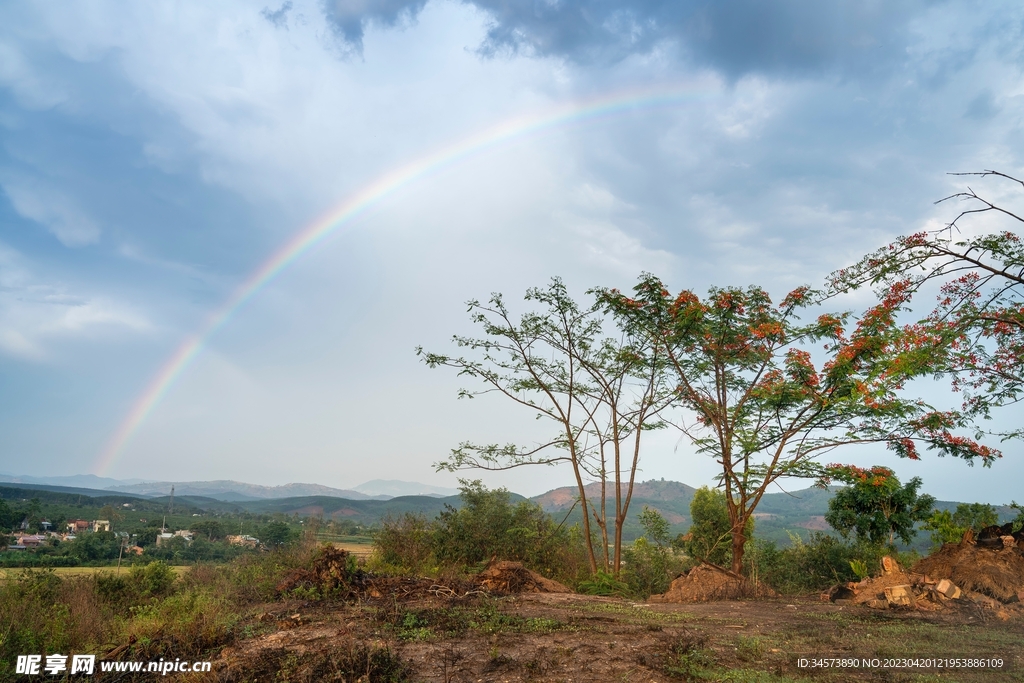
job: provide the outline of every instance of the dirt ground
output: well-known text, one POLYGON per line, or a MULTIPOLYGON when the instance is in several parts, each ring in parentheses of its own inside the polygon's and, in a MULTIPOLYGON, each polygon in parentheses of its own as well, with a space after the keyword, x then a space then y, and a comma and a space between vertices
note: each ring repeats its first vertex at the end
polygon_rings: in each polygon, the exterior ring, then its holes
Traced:
POLYGON ((221 681, 459 681, 749 681, 1024 681, 1024 619, 1016 609, 1009 613, 968 603, 940 612, 881 610, 822 602, 818 596, 688 604, 646 604, 622 599, 570 594, 527 594, 499 597, 438 586, 418 587, 396 585, 353 602, 283 602, 264 605, 254 612, 237 644, 223 651, 214 666, 221 681), (925 669, 884 665, 885 658, 1002 658, 1002 669, 925 669), (879 658, 879 666, 833 669, 800 667, 800 659, 879 658))

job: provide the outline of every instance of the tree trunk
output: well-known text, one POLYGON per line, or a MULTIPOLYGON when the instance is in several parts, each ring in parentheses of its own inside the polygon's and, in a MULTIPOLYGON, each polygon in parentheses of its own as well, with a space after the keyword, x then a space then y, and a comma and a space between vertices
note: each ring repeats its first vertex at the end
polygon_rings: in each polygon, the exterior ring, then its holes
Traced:
POLYGON ((592 574, 596 574, 597 570, 597 563, 593 545, 589 517, 590 511, 587 504, 584 484, 574 457, 573 465, 575 477, 577 482, 580 499, 583 522, 583 530, 590 568, 592 574))
POLYGON ((743 560, 746 538, 744 531, 745 525, 743 522, 732 528, 731 534, 732 538, 732 561, 731 570, 737 574, 742 574, 743 560))

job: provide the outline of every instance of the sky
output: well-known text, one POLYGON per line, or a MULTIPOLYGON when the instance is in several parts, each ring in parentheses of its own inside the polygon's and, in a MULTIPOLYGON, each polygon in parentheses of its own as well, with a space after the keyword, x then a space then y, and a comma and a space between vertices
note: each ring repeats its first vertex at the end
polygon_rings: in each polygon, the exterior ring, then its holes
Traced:
MULTIPOLYGON (((31 475, 88 473, 152 480, 236 479, 266 485, 309 481, 344 488, 378 477, 452 486, 456 475, 435 473, 432 466, 463 440, 531 443, 547 434, 532 418, 495 397, 458 401, 459 377, 423 366, 414 348, 452 353, 451 335, 473 333, 464 302, 502 292, 519 311, 524 290, 560 276, 577 297, 593 286, 628 288, 642 271, 657 273, 675 289, 757 284, 778 295, 823 278, 899 235, 942 226, 957 208, 934 201, 964 188, 966 180, 948 173, 989 169, 1024 176, 1024 7, 1013 1, 615 0, 292 0, 282 3, 97 2, 0 4, 0 472, 31 475)), ((1009 503, 1024 474, 1024 447, 1006 442, 1003 459, 988 471, 931 455, 906 463, 876 447, 852 449, 835 458, 863 465, 886 464, 941 499, 1009 503)), ((646 443, 641 477, 710 484, 715 466, 672 432, 659 432, 646 443)), ((567 469, 538 469, 466 475, 531 496, 572 481, 567 469)), ((1011 205, 1022 200, 1010 187, 987 181, 975 188, 1011 205)), ((999 227, 979 219, 968 230, 999 227)))

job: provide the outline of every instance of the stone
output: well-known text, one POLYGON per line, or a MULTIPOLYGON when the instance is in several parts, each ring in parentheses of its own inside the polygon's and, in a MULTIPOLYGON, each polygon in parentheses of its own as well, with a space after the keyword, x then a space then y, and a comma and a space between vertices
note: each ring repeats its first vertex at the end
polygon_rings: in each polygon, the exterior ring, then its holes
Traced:
POLYGON ((889 605, 895 607, 913 607, 915 604, 915 599, 912 591, 910 585, 903 585, 901 586, 892 586, 885 589, 885 598, 889 605))
POLYGON ((942 595, 950 599, 959 599, 961 596, 961 589, 948 579, 942 579, 935 585, 935 590, 942 595))

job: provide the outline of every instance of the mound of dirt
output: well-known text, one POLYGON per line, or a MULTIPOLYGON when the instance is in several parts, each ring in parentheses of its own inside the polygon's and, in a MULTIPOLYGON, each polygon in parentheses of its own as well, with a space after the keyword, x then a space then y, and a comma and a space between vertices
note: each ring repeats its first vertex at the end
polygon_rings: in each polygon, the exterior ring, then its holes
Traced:
POLYGON ((937 579, 948 579, 964 590, 973 591, 987 595, 1003 603, 1017 602, 1024 594, 1024 556, 1019 549, 1012 546, 993 550, 970 543, 946 544, 937 552, 921 560, 913 567, 913 571, 937 579))
POLYGON ((771 589, 762 584, 754 584, 742 576, 715 565, 704 563, 693 568, 673 581, 667 591, 663 594, 650 596, 649 602, 685 603, 744 598, 757 598, 772 597, 776 595, 771 589))
POLYGON ((520 562, 504 561, 493 561, 476 576, 477 582, 480 587, 492 593, 508 594, 529 593, 572 593, 571 589, 556 581, 547 578, 526 568, 520 562))

